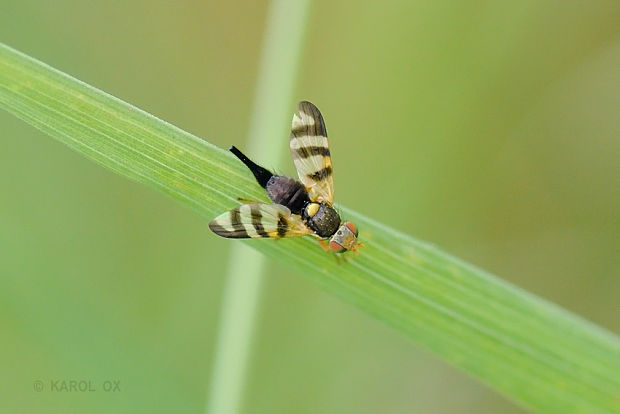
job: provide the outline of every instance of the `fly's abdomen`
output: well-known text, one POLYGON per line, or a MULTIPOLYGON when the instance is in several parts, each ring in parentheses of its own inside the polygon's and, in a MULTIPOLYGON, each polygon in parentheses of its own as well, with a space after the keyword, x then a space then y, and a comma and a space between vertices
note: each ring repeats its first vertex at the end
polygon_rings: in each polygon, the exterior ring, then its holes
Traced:
POLYGON ((273 203, 283 205, 290 209, 293 214, 300 214, 304 208, 310 201, 308 194, 303 184, 289 177, 284 176, 274 175, 269 180, 265 188, 268 196, 273 203))

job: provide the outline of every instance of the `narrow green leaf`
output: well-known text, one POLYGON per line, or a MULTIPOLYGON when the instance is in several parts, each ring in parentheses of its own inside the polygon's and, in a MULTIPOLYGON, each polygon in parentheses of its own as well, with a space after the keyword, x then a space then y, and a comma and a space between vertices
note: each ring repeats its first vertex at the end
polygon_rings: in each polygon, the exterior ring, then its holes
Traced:
MULTIPOLYGON (((449 255, 437 248, 394 230, 343 207, 344 217, 357 223, 365 248, 358 257, 349 257, 341 264, 322 251, 311 238, 284 240, 254 240, 247 243, 273 259, 298 271, 338 296, 391 325, 432 351, 518 402, 541 412, 556 413, 620 413, 620 339, 615 335, 449 255)), ((244 166, 226 152, 107 94, 57 71, 6 46, 0 46, 0 106, 102 165, 132 179, 163 191, 209 219, 236 204, 236 196, 267 200, 244 166)))

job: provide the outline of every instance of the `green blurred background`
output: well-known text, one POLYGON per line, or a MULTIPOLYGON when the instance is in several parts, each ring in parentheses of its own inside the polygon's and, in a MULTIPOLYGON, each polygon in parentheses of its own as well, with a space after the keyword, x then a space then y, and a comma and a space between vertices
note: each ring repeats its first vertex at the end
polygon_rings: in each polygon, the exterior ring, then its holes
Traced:
MULTIPOLYGON (((332 141, 338 201, 378 220, 437 245, 524 288, 553 301, 614 332, 620 332, 620 73, 620 4, 616 1, 473 1, 357 2, 313 1, 294 101, 309 99, 322 109, 332 141)), ((0 412, 204 412, 230 243, 209 233, 206 220, 161 194, 110 173, 5 112, 1 112, 0 185, 3 191, 0 206, 0 412), (50 392, 50 380, 92 380, 97 392, 50 392), (120 381, 120 392, 103 392, 103 381, 120 381), (42 393, 32 389, 36 380, 45 381, 42 393)), ((223 147, 245 142, 268 2, 117 2, 0 0, 0 40, 51 65, 223 147)), ((312 282, 269 262, 243 406, 245 413, 437 413, 524 412, 521 408, 434 357, 389 328, 319 290, 312 282)), ((294 174, 291 160, 283 160, 278 170, 294 174)), ((282 126, 282 141, 286 146, 288 125, 282 126)))

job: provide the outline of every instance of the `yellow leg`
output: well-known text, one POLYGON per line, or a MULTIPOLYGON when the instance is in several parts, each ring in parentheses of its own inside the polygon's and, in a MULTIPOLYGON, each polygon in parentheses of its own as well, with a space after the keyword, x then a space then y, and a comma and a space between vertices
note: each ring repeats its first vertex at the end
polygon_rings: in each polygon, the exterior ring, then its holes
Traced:
POLYGON ((317 240, 322 249, 327 253, 330 253, 329 246, 325 240, 319 238, 317 240))
POLYGON ((242 197, 237 197, 237 200, 242 203, 247 204, 264 203, 259 201, 246 198, 242 197))
POLYGON ((365 246, 361 243, 357 243, 357 244, 353 250, 352 250, 355 254, 357 257, 359 254, 358 248, 364 248, 365 246))

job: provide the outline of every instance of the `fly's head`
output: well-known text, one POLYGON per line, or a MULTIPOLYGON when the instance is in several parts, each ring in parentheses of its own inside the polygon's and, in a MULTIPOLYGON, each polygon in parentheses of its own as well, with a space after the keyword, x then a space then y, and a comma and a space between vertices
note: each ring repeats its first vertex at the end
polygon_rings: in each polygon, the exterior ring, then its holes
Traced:
POLYGON ((357 247, 363 247, 363 245, 358 242, 358 231, 353 222, 344 222, 336 232, 331 236, 329 243, 330 250, 336 253, 343 253, 347 251, 352 251, 358 254, 357 247))

